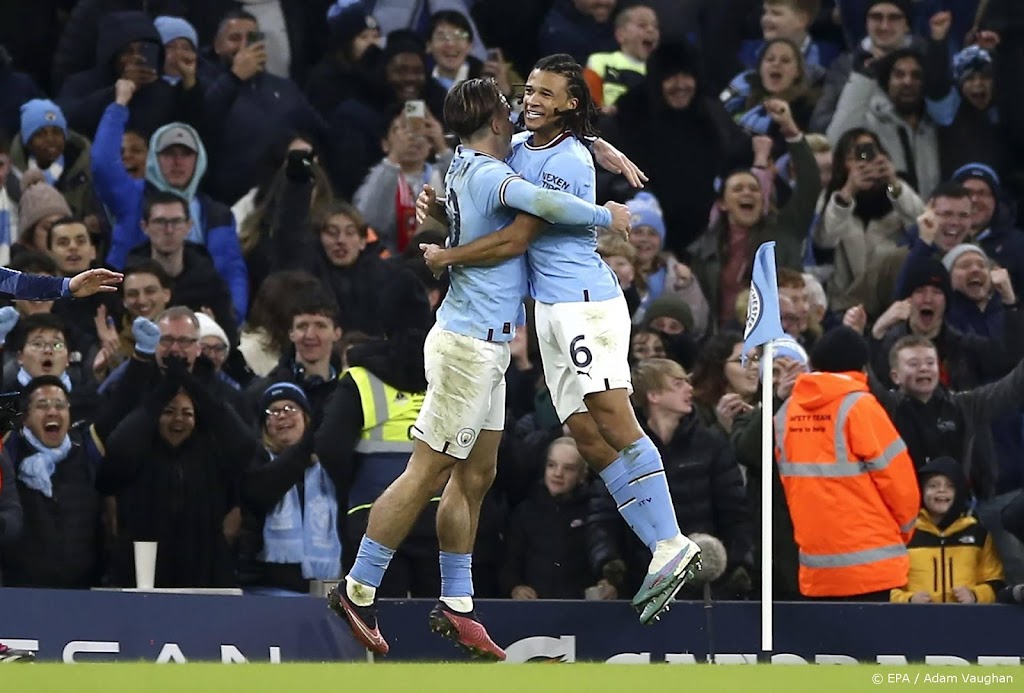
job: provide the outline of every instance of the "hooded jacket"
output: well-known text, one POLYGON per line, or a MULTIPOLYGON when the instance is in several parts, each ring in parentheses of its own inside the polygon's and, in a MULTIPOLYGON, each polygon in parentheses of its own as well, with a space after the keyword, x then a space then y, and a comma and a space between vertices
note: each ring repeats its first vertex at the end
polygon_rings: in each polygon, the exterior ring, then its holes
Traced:
POLYGON ((916 522, 916 531, 909 545, 910 567, 906 585, 892 590, 891 601, 907 603, 918 592, 928 593, 932 603, 958 602, 953 593, 955 587, 965 586, 971 589, 978 603, 995 603, 996 594, 1003 584, 1003 566, 996 552, 992 536, 968 510, 970 493, 960 464, 952 457, 942 457, 934 460, 919 471, 922 490, 929 479, 937 475, 947 476, 954 484, 955 493, 952 505, 941 520, 936 523, 927 509, 922 508, 916 522))
MULTIPOLYGON (((101 19, 96 47, 96 68, 69 76, 63 84, 56 101, 63 111, 71 128, 79 132, 88 133, 96 132, 105 107, 114 99, 114 85, 119 76, 116 63, 118 54, 131 43, 139 41, 156 44, 159 65, 153 66, 158 72, 162 72, 164 56, 163 45, 150 17, 142 12, 111 12, 101 19)), ((183 95, 188 93, 160 79, 137 90, 132 99, 130 108, 132 128, 149 134, 164 122, 183 119, 182 109, 187 107, 183 95)), ((198 90, 193 88, 191 96, 197 99, 202 98, 198 90)))
MULTIPOLYGON (((248 276, 236 230, 234 218, 228 208, 197 189, 206 172, 207 156, 201 140, 195 130, 184 124, 200 144, 195 173, 185 190, 171 188, 160 173, 155 150, 151 145, 147 160, 145 180, 134 179, 125 171, 120 154, 121 142, 129 116, 128 108, 111 102, 106 108, 94 141, 92 167, 97 195, 113 217, 115 221, 107 263, 114 268, 123 268, 129 252, 148 240, 140 227, 147 188, 174 192, 188 199, 193 222, 202 230, 202 242, 207 248, 217 270, 229 287, 234 313, 234 322, 239 325, 244 321, 248 303, 248 276)), ((168 125, 152 136, 157 137, 168 125)))
POLYGON ((905 445, 880 404, 869 392, 865 374, 817 372, 799 375, 791 396, 775 415, 775 453, 799 551, 799 581, 801 594, 810 597, 851 597, 898 587, 905 584, 909 561, 905 544, 909 541, 921 501, 914 469, 905 445))

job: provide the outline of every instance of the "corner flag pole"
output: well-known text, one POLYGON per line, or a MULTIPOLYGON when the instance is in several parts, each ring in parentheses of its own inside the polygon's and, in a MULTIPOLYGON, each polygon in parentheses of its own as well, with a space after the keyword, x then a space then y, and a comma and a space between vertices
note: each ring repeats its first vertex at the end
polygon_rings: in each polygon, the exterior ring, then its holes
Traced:
POLYGON ((770 340, 763 347, 762 363, 763 367, 761 402, 761 537, 761 655, 761 661, 770 662, 773 645, 773 532, 772 519, 773 497, 773 406, 774 402, 773 367, 774 346, 770 340))
POLYGON ((772 540, 773 420, 774 399, 773 376, 774 340, 784 336, 780 311, 774 240, 759 246, 754 256, 742 355, 745 360, 747 352, 763 344, 761 363, 762 392, 761 397, 762 430, 761 443, 761 526, 761 650, 758 662, 770 662, 773 643, 772 565, 773 561, 772 540))

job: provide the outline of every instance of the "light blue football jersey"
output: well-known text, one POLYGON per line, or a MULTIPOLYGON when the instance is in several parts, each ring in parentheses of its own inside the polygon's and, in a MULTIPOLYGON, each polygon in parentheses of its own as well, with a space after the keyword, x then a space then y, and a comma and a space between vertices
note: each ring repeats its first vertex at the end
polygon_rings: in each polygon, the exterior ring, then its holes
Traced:
MULTIPOLYGON (((621 295, 621 289, 613 272, 597 253, 597 232, 593 226, 553 224, 541 232, 530 245, 527 254, 530 293, 536 300, 550 304, 568 302, 609 300, 621 295)), ((546 146, 534 147, 529 144, 530 133, 519 133, 513 139, 509 164, 524 180, 545 188, 569 193, 593 204, 595 200, 595 172, 592 155, 576 137, 566 131, 546 146)))
MULTIPOLYGON (((526 322, 522 299, 527 294, 527 273, 525 257, 519 256, 488 266, 456 266, 451 268, 449 289, 437 313, 437 324, 444 329, 470 337, 497 342, 507 342, 513 338, 516 325, 526 322)), ((450 165, 445 179, 446 209, 449 222, 449 246, 465 244, 506 227, 514 220, 517 212, 504 206, 502 196, 505 186, 520 178, 507 164, 481 152, 459 146, 450 165)))

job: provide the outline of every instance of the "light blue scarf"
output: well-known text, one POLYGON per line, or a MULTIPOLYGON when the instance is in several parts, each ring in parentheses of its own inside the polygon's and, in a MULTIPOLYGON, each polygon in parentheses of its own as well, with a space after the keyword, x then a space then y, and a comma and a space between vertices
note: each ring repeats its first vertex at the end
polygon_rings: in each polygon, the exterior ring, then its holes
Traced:
MULTIPOLYGON (((22 367, 20 367, 17 376, 18 382, 23 386, 27 386, 34 378, 22 367)), ((72 392, 72 383, 65 370, 58 376, 64 386, 68 392, 72 392)))
POLYGON ((38 452, 23 459, 19 467, 18 478, 27 486, 41 493, 48 498, 52 498, 53 493, 51 478, 56 469, 56 465, 66 458, 71 448, 70 436, 66 435, 59 448, 48 448, 35 437, 27 427, 21 430, 23 438, 38 452))
MULTIPOLYGON (((303 578, 327 580, 340 578, 341 543, 338 534, 338 506, 335 485, 320 464, 316 462, 304 472, 304 507, 300 507, 298 487, 293 486, 274 509, 266 515, 263 533, 264 547, 261 559, 269 563, 301 563, 303 578)), ((276 456, 271 452, 271 461, 276 456)))

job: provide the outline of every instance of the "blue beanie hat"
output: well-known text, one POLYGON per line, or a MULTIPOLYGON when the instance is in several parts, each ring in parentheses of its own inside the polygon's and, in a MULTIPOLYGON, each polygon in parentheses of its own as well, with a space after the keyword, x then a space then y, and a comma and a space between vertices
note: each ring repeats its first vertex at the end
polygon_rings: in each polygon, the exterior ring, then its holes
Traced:
POLYGON ((310 414, 310 405, 306 393, 298 386, 285 380, 270 385, 262 394, 259 401, 259 419, 262 424, 266 418, 266 410, 273 402, 283 400, 294 402, 306 414, 310 414))
POLYGON ((991 74, 993 67, 993 59, 988 51, 973 44, 962 50, 953 57, 953 67, 952 71, 955 83, 959 84, 972 75, 976 73, 991 74))
POLYGON ((21 117, 20 130, 22 142, 26 144, 38 130, 50 126, 59 127, 67 136, 67 121, 59 106, 51 100, 45 99, 33 99, 21 105, 21 117))
MULTIPOLYGON (((807 368, 809 367, 809 357, 804 347, 795 339, 787 334, 783 336, 772 340, 773 352, 773 360, 782 357, 788 358, 802 364, 807 368)), ((764 375, 765 362, 762 361, 759 365, 762 378, 764 375)))
POLYGON ((976 179, 984 181, 989 187, 994 197, 1001 198, 1001 182, 999 177, 995 170, 989 166, 979 162, 973 162, 965 165, 955 171, 952 175, 952 179, 962 184, 965 181, 969 179, 976 179))
POLYGON ((179 17, 165 16, 159 16, 153 22, 156 29, 160 36, 161 42, 165 45, 178 38, 184 38, 190 41, 194 49, 198 49, 199 43, 197 33, 194 27, 186 20, 179 17))
POLYGON ((641 192, 625 203, 631 214, 631 223, 632 227, 648 226, 654 229, 661 239, 663 245, 665 241, 666 231, 662 210, 658 199, 652 194, 648 192, 641 192))

